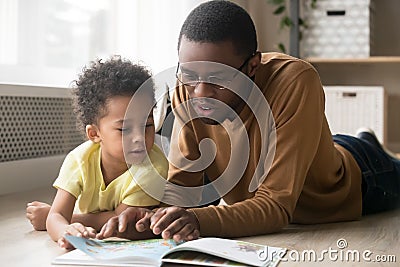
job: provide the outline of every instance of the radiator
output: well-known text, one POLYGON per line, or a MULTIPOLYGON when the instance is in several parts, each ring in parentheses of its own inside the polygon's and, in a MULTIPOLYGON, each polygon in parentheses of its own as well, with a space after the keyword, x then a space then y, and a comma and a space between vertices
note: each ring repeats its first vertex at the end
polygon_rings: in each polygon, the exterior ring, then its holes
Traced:
POLYGON ((84 140, 83 135, 77 130, 75 117, 72 110, 70 92, 68 88, 61 88, 38 86, 0 84, 0 195, 15 192, 24 191, 45 186, 50 186, 56 177, 65 155, 84 140))

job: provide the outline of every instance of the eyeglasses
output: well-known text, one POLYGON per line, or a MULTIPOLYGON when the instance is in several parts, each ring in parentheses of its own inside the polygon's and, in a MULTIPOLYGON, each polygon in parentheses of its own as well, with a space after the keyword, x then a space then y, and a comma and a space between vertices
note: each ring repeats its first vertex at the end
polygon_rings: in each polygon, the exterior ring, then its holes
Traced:
MULTIPOLYGON (((231 83, 235 79, 239 72, 236 71, 231 77, 215 76, 211 75, 205 78, 200 77, 195 73, 182 71, 179 61, 176 72, 176 77, 179 82, 186 86, 197 87, 199 83, 206 83, 211 85, 221 90, 228 88, 231 83)), ((253 53, 246 59, 240 67, 236 68, 236 70, 241 71, 248 62, 256 53, 253 53)))

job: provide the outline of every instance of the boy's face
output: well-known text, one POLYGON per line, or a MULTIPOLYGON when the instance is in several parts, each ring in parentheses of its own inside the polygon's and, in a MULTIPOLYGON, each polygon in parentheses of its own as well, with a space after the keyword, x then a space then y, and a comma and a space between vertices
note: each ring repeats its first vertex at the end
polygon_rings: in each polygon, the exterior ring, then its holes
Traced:
MULTIPOLYGON (((229 66, 244 73, 245 75, 249 74, 248 62, 243 59, 243 56, 238 55, 231 41, 226 41, 217 43, 197 42, 187 40, 183 35, 179 49, 179 60, 180 68, 178 71, 182 77, 201 77, 201 79, 206 79, 212 77, 218 80, 232 80, 230 89, 226 88, 221 90, 216 86, 210 83, 204 82, 200 82, 195 86, 185 86, 194 109, 204 122, 211 124, 216 124, 216 121, 222 121, 227 118, 230 119, 236 116, 233 112, 239 114, 245 104, 241 97, 234 92, 236 90, 249 90, 241 87, 242 83, 239 77, 244 75, 232 74, 232 69, 222 69, 214 65, 205 63, 198 64, 197 61, 214 62, 229 66)), ((244 91, 245 95, 250 93, 244 91)))
POLYGON ((152 110, 153 102, 150 96, 143 94, 135 94, 134 98, 127 96, 115 96, 108 100, 106 109, 108 113, 99 120, 99 134, 101 138, 100 144, 102 149, 102 158, 120 162, 126 164, 138 164, 143 161, 154 144, 155 130, 152 110), (129 105, 129 113, 127 111, 129 105))

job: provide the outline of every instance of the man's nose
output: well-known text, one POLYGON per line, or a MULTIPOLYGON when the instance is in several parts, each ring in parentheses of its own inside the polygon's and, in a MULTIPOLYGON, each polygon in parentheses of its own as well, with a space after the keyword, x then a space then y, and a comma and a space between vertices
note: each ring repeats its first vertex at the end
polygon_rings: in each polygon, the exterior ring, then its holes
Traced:
POLYGON ((215 93, 215 89, 213 85, 205 82, 199 82, 195 88, 194 89, 194 93, 196 97, 203 97, 207 98, 208 97, 212 97, 215 93))

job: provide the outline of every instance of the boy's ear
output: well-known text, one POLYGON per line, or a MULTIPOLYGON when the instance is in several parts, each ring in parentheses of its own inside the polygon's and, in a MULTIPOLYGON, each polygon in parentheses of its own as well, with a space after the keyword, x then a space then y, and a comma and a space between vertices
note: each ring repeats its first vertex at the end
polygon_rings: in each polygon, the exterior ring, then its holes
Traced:
POLYGON ((91 125, 86 125, 86 128, 85 128, 88 139, 96 143, 99 143, 101 140, 101 138, 98 127, 96 125, 90 124, 91 125))

